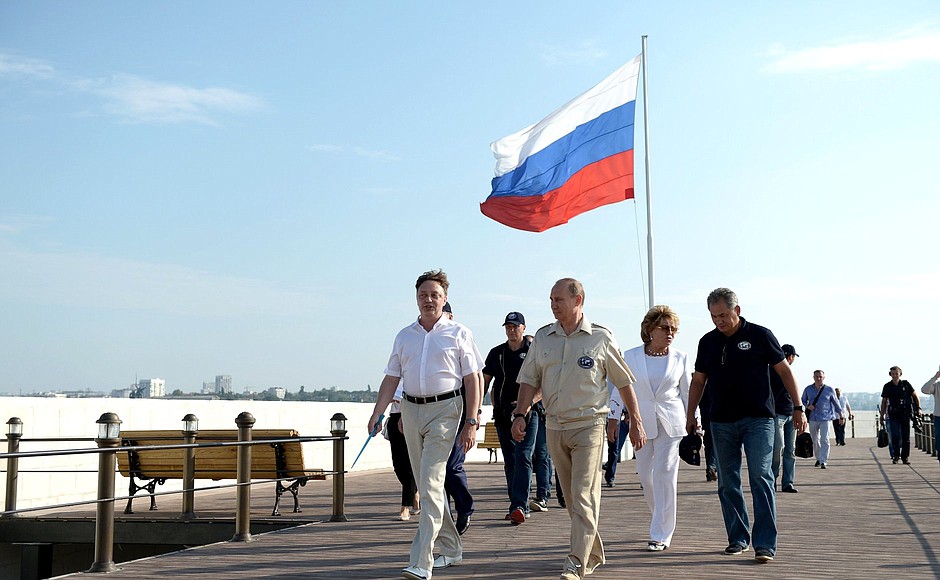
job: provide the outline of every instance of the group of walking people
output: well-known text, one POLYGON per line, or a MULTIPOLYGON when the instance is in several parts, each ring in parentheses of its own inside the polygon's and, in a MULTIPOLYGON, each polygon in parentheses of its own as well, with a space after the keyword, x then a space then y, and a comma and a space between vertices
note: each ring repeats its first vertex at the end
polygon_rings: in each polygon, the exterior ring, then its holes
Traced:
MULTIPOLYGON (((636 453, 636 468, 650 514, 648 551, 659 552, 669 549, 676 528, 679 445, 684 436, 703 433, 703 414, 716 464, 707 466, 710 479, 715 479, 728 541, 722 553, 735 556, 753 549, 758 563, 773 561, 777 548, 775 481, 783 445, 777 439, 806 429, 805 410, 814 412, 809 425, 823 433, 821 396, 809 401, 800 395, 790 365, 797 354, 790 344, 782 348, 771 330, 745 320, 734 291, 718 287, 707 296, 706 305, 715 327, 701 338, 694 358, 672 347, 680 325, 679 315, 667 305, 653 306, 639 324, 640 345, 622 352, 612 331, 588 319, 584 313, 585 289, 577 279, 563 278, 554 283, 549 296, 554 322, 527 336, 522 312, 509 312, 503 324, 508 340, 481 357, 469 329, 444 315, 449 282, 440 270, 422 273, 415 284, 419 318, 397 335, 368 427, 371 433, 390 402, 397 401, 418 499, 403 481, 402 520, 421 507, 409 562, 400 575, 411 580, 428 580, 436 570, 462 563, 461 533, 469 526, 469 517, 452 519, 445 489, 449 455, 455 447, 465 452, 474 444, 483 394, 492 382, 495 419, 504 456, 510 524, 521 525, 532 511, 547 510, 551 473, 570 517, 570 546, 561 566, 561 580, 579 580, 607 561, 598 527, 602 484, 613 485, 611 466, 618 459, 611 453, 604 472, 600 469, 608 442, 616 449, 623 427, 636 453), (753 521, 746 505, 742 485, 742 449, 752 496, 753 521), (776 400, 786 395, 789 415, 781 418, 776 400), (534 497, 530 491, 533 471, 537 481, 534 497), (707 392, 710 404, 700 407, 707 392), (538 455, 543 444, 550 453, 538 455)), ((828 404, 842 414, 837 397, 828 404)), ((792 471, 783 483, 792 487, 792 471)))

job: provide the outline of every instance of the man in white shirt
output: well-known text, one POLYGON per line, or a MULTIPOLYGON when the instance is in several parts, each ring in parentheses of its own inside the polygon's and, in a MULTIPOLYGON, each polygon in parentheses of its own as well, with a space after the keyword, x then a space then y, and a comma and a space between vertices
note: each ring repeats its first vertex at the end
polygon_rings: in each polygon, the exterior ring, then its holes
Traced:
POLYGON ((382 412, 391 401, 399 381, 403 384, 402 420, 410 458, 420 497, 421 510, 418 529, 412 544, 409 565, 401 571, 402 577, 412 580, 429 580, 433 569, 459 564, 462 559, 462 544, 453 520, 446 511, 444 499, 444 483, 447 460, 458 436, 466 451, 474 446, 478 424, 476 417, 480 402, 479 374, 483 361, 469 329, 443 315, 449 283, 443 270, 424 272, 416 281, 416 292, 419 317, 416 322, 401 330, 396 337, 367 430, 372 433, 382 412), (465 423, 461 426, 460 421, 464 406, 464 388, 468 411, 465 423), (432 548, 439 543, 441 555, 434 559, 432 548))
POLYGON ((847 421, 854 419, 847 397, 842 393, 840 387, 835 388, 836 396, 843 411, 840 417, 833 419, 832 423, 835 436, 836 446, 845 446, 845 429, 847 421))
MULTIPOLYGON (((934 423, 934 449, 937 449, 936 445, 940 440, 940 370, 938 370, 933 377, 927 380, 921 389, 921 392, 932 396, 934 403, 933 419, 934 423)), ((937 458, 940 459, 940 453, 937 458)))

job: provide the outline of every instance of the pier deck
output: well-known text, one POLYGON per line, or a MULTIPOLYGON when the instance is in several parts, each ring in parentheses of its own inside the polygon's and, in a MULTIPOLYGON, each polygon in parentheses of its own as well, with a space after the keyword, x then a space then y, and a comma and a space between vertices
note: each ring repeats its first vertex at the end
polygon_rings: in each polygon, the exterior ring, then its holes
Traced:
MULTIPOLYGON (((940 466, 937 459, 913 449, 911 465, 892 465, 886 449, 877 449, 874 439, 850 439, 846 447, 833 447, 828 470, 814 469, 812 460, 797 459, 796 494, 777 494, 779 545, 776 560, 765 565, 754 562, 752 550, 739 557, 722 555, 726 542, 715 484, 705 482, 704 469, 682 464, 679 477, 679 522, 671 548, 661 553, 647 553, 649 516, 631 460, 621 463, 615 488, 604 488, 600 526, 608 561, 590 577, 598 580, 629 578, 727 578, 735 575, 751 578, 860 578, 865 577, 940 578, 940 466)), ((262 578, 361 579, 396 578, 407 563, 409 547, 418 521, 397 522, 399 486, 391 469, 347 476, 345 523, 330 523, 329 482, 311 482, 302 495, 304 516, 320 521, 255 536, 250 543, 218 543, 122 564, 109 578, 262 578)), ((435 579, 499 578, 506 579, 557 578, 569 544, 569 517, 552 499, 548 512, 534 513, 527 523, 515 527, 502 519, 507 510, 503 464, 467 464, 468 477, 477 503, 470 530, 464 536, 463 564, 433 573, 435 579)))

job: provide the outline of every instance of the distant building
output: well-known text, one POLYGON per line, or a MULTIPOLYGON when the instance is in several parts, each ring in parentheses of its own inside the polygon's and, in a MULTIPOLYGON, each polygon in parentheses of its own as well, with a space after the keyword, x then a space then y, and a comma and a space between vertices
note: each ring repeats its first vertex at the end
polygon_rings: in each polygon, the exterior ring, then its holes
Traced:
POLYGON ((233 392, 232 387, 232 377, 229 375, 217 375, 215 378, 215 392, 218 394, 230 394, 233 392))
POLYGON ((278 399, 283 400, 286 394, 286 388, 278 386, 268 388, 265 392, 267 394, 272 395, 278 399))
POLYGON ((152 379, 140 379, 138 383, 138 392, 140 398, 160 398, 165 397, 165 385, 166 381, 158 378, 152 379))
POLYGON ((120 389, 115 389, 111 391, 111 398, 130 398, 133 391, 133 388, 124 388, 120 389))
POLYGON ((206 381, 208 382, 203 382, 202 387, 201 393, 206 394, 211 394, 216 392, 215 387, 215 381, 206 381))

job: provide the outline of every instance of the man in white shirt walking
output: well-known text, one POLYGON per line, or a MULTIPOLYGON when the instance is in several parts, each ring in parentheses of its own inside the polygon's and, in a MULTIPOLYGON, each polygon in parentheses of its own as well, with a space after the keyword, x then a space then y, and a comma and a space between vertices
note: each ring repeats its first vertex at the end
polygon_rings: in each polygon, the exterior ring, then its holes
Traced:
POLYGON ((423 273, 416 281, 416 293, 419 316, 417 321, 401 330, 396 337, 367 429, 372 433, 381 413, 390 403, 399 381, 403 383, 402 419, 409 455, 419 492, 421 509, 418 528, 412 544, 409 565, 401 571, 402 577, 411 580, 430 580, 433 569, 459 564, 462 559, 462 544, 453 520, 447 512, 444 499, 444 483, 447 460, 458 436, 466 452, 474 445, 478 425, 476 417, 480 402, 479 374, 483 361, 469 329, 443 315, 449 284, 444 271, 436 270, 423 273), (464 390, 468 410, 465 424, 459 424, 464 404, 464 390), (434 558, 433 551, 436 541, 440 546, 440 555, 434 558))

